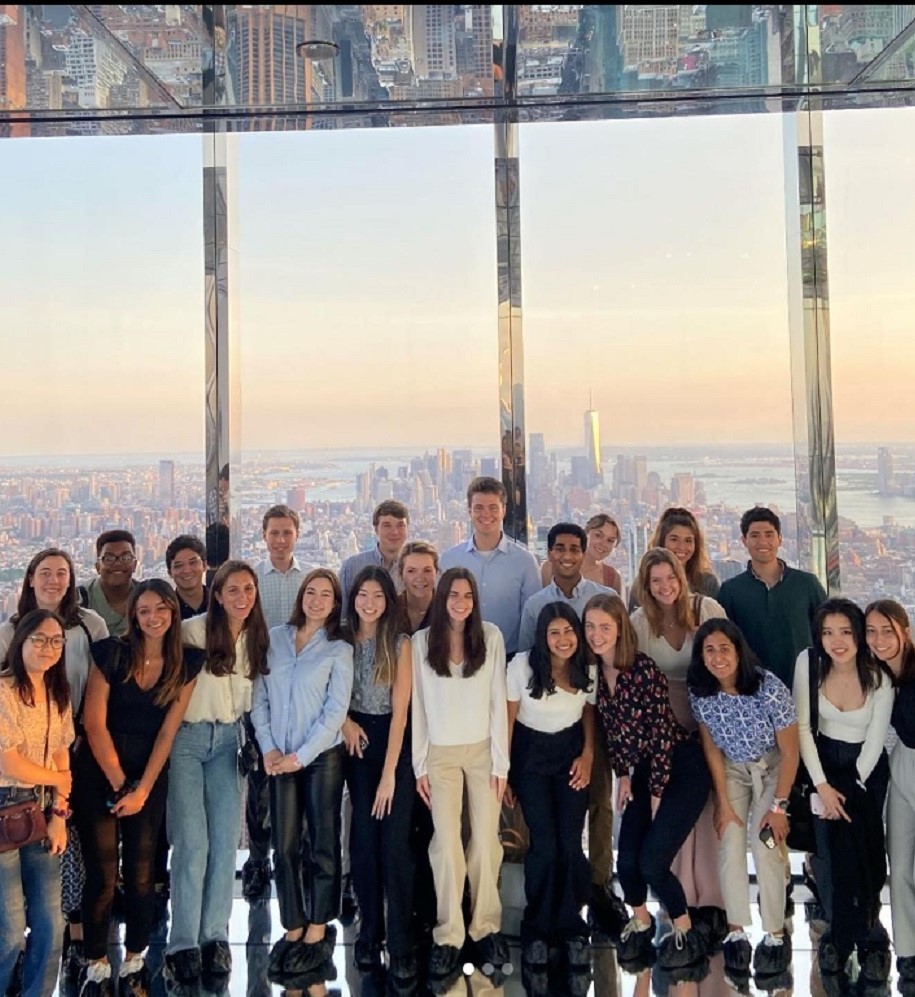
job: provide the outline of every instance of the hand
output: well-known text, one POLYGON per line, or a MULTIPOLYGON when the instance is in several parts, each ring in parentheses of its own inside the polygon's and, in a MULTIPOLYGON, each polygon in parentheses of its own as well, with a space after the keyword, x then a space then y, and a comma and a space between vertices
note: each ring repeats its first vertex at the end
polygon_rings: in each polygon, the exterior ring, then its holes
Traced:
POLYGON ((779 845, 785 842, 788 834, 789 826, 789 822, 787 814, 780 812, 771 811, 766 813, 760 822, 759 829, 761 831, 766 827, 771 827, 775 842, 779 845))
POLYGON ((274 775, 279 774, 278 766, 283 757, 282 752, 278 749, 274 748, 264 755, 264 770, 267 775, 274 775))
POLYGON ((395 786, 395 774, 385 772, 380 780, 371 812, 373 817, 381 819, 391 813, 395 786))
POLYGON ((572 789, 577 790, 582 790, 587 788, 590 782, 593 756, 584 753, 574 759, 570 771, 570 779, 569 784, 572 789))
POLYGON ((844 819, 850 822, 850 818, 844 809, 843 805, 846 799, 844 795, 835 790, 829 783, 825 782, 815 787, 823 803, 825 810, 824 818, 829 820, 844 819))
POLYGON ((618 779, 617 786, 617 790, 616 807, 617 813, 622 813, 628 803, 633 798, 631 788, 631 780, 629 776, 623 776, 618 779))
POLYGON ((718 839, 722 839, 729 823, 734 823, 739 827, 745 827, 744 822, 740 819, 727 800, 724 800, 716 805, 714 811, 714 826, 718 839))
POLYGON ((50 854, 57 855, 62 855, 67 845, 67 830, 65 821, 58 817, 52 815, 47 824, 47 828, 50 854))
POLYGON ((116 803, 111 812, 118 817, 127 817, 132 816, 140 812, 143 808, 148 797, 148 792, 139 786, 125 795, 116 803))
POLYGON ((281 757, 280 761, 276 764, 276 770, 278 774, 290 774, 299 770, 303 767, 300 762, 296 754, 292 753, 281 757))
POLYGON ((417 792, 430 811, 432 806, 431 799, 431 789, 428 777, 424 775, 417 778, 416 783, 417 792))
POLYGON ((495 775, 491 775, 490 783, 492 788, 496 794, 497 801, 501 804, 504 796, 507 785, 507 779, 504 777, 500 777, 495 775))
POLYGON ((363 758, 363 742, 367 745, 368 741, 367 735, 362 727, 349 718, 344 721, 341 731, 348 754, 359 758, 363 758))
POLYGON ((651 816, 653 820, 657 814, 661 801, 661 797, 651 795, 651 816))
POLYGON ((503 802, 508 808, 513 809, 516 802, 516 797, 510 785, 506 785, 505 791, 503 797, 503 802))
POLYGON ((60 770, 55 773, 55 777, 53 783, 60 797, 69 798, 72 788, 72 772, 68 769, 66 770, 60 770))

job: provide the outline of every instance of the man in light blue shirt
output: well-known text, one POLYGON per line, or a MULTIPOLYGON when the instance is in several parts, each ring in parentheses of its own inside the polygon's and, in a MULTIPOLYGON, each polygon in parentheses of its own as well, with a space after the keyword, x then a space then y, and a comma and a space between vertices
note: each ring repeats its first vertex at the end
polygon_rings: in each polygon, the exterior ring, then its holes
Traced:
POLYGON ((529 598, 523 608, 518 645, 519 651, 528 651, 534 644, 538 616, 545 605, 557 601, 570 604, 580 618, 589 599, 596 593, 617 594, 614 590, 583 577, 582 569, 588 536, 580 526, 570 523, 558 523, 551 528, 548 535, 548 556, 553 572, 553 581, 529 598))
POLYGON ((403 588, 398 569, 399 555, 408 537, 409 519, 408 509, 402 502, 395 500, 385 500, 375 508, 372 520, 378 543, 370 550, 361 552, 346 559, 341 566, 339 577, 342 593, 342 603, 344 610, 348 603, 349 592, 358 573, 367 566, 376 565, 384 568, 391 576, 398 594, 403 588))
POLYGON ((506 490, 497 478, 481 476, 472 480, 468 488, 468 503, 473 531, 470 540, 446 551, 441 558, 442 572, 454 567, 465 567, 473 573, 479 588, 482 618, 497 625, 503 634, 507 654, 512 656, 518 649, 518 636, 522 609, 529 597, 542 588, 537 560, 526 548, 505 536, 502 529, 506 510, 506 490))

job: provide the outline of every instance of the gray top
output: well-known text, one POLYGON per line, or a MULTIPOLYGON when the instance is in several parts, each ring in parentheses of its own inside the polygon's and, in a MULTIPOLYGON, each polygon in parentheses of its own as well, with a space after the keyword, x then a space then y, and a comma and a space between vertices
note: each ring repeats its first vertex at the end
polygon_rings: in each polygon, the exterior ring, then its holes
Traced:
MULTIPOLYGON (((390 686, 375 684, 374 679, 376 639, 372 638, 363 643, 356 641, 354 647, 354 676, 350 710, 373 715, 384 715, 393 713, 392 698, 392 690, 390 686)), ((404 634, 398 634, 395 645, 395 655, 399 656, 404 638, 404 634)))

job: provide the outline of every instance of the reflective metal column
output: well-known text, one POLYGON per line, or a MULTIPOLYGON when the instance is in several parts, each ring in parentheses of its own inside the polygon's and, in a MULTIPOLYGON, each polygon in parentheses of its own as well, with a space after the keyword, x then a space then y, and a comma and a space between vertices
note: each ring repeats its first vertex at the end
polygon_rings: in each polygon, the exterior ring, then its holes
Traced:
MULTIPOLYGON (((228 558, 230 549, 238 549, 238 518, 234 501, 233 478, 238 472, 240 452, 240 392, 238 364, 238 308, 230 289, 237 288, 237 240, 235 236, 234 183, 235 139, 225 132, 225 121, 208 120, 203 138, 203 206, 205 257, 205 407, 207 555, 210 566, 216 566, 228 558)), ((203 54, 204 106, 216 108, 226 103, 226 32, 225 5, 203 5, 203 21, 208 39, 203 54)))

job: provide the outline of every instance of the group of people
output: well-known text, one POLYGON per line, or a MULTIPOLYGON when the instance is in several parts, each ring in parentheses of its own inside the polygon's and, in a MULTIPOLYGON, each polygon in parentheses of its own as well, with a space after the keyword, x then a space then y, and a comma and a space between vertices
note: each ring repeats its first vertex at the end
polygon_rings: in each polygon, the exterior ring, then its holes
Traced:
POLYGON ((450 985, 468 956, 494 978, 510 960, 502 928, 500 818, 519 808, 530 839, 524 859, 523 968, 534 979, 559 955, 571 979, 588 973, 594 932, 614 942, 621 965, 637 972, 656 962, 671 974, 700 965, 720 945, 731 977, 779 977, 791 964, 789 839, 801 827, 794 801, 804 799, 813 814, 807 869, 827 926, 818 945, 820 971, 840 975, 855 948, 865 979, 887 980, 891 946, 877 914, 886 872, 883 811, 886 798, 895 951, 901 980, 915 992, 915 714, 915 653, 904 608, 884 599, 862 610, 849 600, 828 598, 815 577, 780 560, 781 525, 774 511, 756 506, 740 521, 748 568, 719 587, 695 516, 680 507, 663 513, 625 603, 620 577, 606 562, 620 531, 608 514, 551 528, 545 565, 502 532, 507 497, 500 481, 480 476, 467 489, 472 536, 446 553, 408 536, 409 514, 399 501, 383 501, 372 516, 378 544, 333 570, 300 566, 295 554, 300 519, 288 506, 274 506, 264 515, 265 562, 227 560, 207 579, 206 549, 197 537, 179 536, 165 552, 170 580, 135 581, 136 545, 128 531, 110 531, 97 538, 97 577, 80 587, 68 553, 46 548, 28 564, 17 611, 0 634, 0 994, 19 970, 25 997, 47 997, 60 970, 85 995, 146 995, 150 985, 144 957, 162 891, 169 888, 172 912, 163 974, 172 993, 231 972, 228 932, 243 804, 250 851, 243 873, 244 896, 257 900, 275 886, 284 933, 270 951, 269 978, 279 982, 316 972, 331 956, 345 879, 351 880, 361 917, 354 961, 363 973, 386 966, 390 983, 408 992, 422 974, 434 988, 450 985), (46 836, 16 848, 4 844, 6 808, 36 799, 46 811, 46 836), (126 955, 114 978, 108 960, 108 928, 118 891, 122 892, 126 955), (756 867, 764 938, 752 951, 747 844, 756 867), (613 887, 613 811, 620 813, 616 876, 623 899, 613 887), (657 918, 647 908, 649 889, 661 903, 657 918), (886 747, 891 722, 897 743, 888 762, 886 747))

